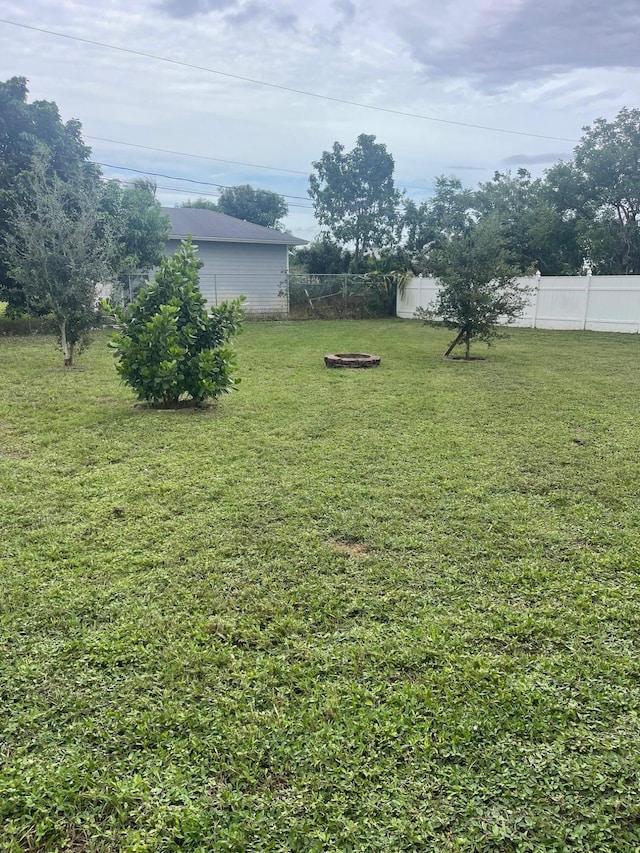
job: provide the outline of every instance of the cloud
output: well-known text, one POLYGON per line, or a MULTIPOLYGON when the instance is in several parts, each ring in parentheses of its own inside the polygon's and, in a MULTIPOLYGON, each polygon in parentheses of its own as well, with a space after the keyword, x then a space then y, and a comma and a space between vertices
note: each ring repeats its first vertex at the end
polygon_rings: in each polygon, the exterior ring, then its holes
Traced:
MULTIPOLYGON (((273 6, 259 0, 249 0, 243 4, 240 0, 162 0, 159 8, 172 18, 185 20, 210 13, 220 13, 228 24, 238 27, 253 23, 264 27, 265 23, 270 24, 276 29, 285 31, 293 29, 297 22, 297 15, 285 9, 274 10, 273 6)), ((348 4, 351 0, 345 0, 348 4)))
POLYGON ((447 169, 458 170, 480 171, 484 171, 486 167, 477 166, 469 165, 450 165, 446 167, 447 169))
POLYGON ((236 5, 236 0, 162 0, 159 7, 171 17, 178 19, 187 19, 214 11, 220 12, 236 5))
POLYGON ((534 155, 516 154, 505 158, 500 162, 505 165, 529 165, 550 163, 554 163, 561 160, 569 160, 571 155, 567 153, 553 153, 542 153, 534 155))
POLYGON ((251 0, 246 5, 228 15, 226 19, 229 24, 237 26, 241 26, 246 24, 267 23, 273 24, 277 30, 289 30, 294 28, 298 19, 294 13, 286 11, 275 11, 272 6, 257 0, 251 0))
POLYGON ((335 7, 342 12, 345 20, 347 21, 351 21, 355 18, 357 10, 356 4, 351 0, 336 0, 335 7))
POLYGON ((416 59, 432 77, 464 77, 476 79, 485 89, 504 89, 516 82, 579 68, 640 68, 640 53, 637 49, 637 34, 640 27, 640 3, 636 0, 617 0, 616 4, 603 0, 466 0, 459 0, 446 9, 437 0, 427 0, 422 7, 407 0, 405 11, 396 27, 416 59))

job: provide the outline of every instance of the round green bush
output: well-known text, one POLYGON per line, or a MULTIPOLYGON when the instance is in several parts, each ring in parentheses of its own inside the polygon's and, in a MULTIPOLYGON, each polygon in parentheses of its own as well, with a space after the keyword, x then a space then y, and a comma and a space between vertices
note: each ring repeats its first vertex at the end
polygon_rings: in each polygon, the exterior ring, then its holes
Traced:
POLYGON ((199 270, 202 266, 190 237, 183 241, 176 253, 163 261, 153 283, 141 290, 135 302, 119 315, 119 329, 111 342, 118 360, 117 370, 122 380, 132 388, 139 399, 157 405, 172 407, 182 404, 196 405, 229 391, 234 385, 235 355, 230 346, 231 338, 241 330, 243 297, 213 308, 207 313, 206 302, 199 289, 199 270))

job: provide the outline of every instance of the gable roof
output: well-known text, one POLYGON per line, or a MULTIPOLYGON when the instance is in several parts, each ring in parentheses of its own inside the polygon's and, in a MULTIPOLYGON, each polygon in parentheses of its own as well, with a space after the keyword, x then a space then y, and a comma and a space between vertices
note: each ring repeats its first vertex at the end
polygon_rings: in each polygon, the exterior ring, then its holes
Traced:
POLYGON ((205 241, 274 244, 291 246, 307 244, 307 242, 288 233, 265 227, 206 209, 196 208, 175 208, 163 207, 162 211, 169 216, 171 223, 171 231, 169 239, 184 239, 190 234, 194 240, 205 241))

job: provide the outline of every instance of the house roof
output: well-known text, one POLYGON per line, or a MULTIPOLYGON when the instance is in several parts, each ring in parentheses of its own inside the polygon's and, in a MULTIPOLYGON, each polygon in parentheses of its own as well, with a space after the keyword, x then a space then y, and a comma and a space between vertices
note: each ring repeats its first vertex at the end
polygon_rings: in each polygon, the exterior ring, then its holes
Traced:
POLYGON ((288 233, 265 227, 206 209, 196 208, 176 208, 162 207, 163 212, 168 215, 171 221, 171 231, 169 239, 182 239, 190 235, 196 240, 205 241, 274 244, 291 246, 302 245, 307 242, 288 233))

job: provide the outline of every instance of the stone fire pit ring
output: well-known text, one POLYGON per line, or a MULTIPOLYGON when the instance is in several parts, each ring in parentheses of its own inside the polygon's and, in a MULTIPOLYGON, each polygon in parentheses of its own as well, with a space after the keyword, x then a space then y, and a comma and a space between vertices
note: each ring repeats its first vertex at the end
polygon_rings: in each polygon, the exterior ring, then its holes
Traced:
POLYGON ((365 368, 376 367, 380 365, 381 359, 379 356, 366 353, 337 353, 324 356, 325 365, 329 368, 365 368))

